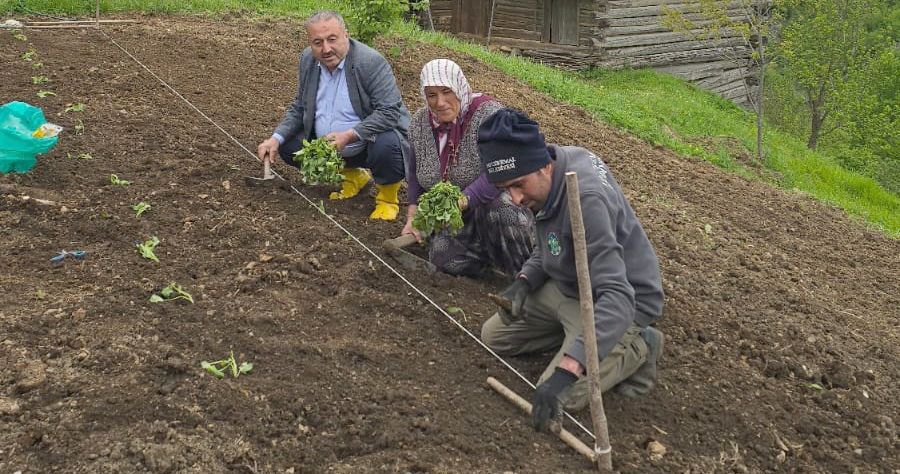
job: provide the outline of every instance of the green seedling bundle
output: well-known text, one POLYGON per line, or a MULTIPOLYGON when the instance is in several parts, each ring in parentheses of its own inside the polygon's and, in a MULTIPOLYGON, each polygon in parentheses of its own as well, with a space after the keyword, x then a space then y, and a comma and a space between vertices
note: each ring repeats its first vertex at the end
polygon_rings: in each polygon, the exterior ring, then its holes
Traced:
POLYGON ((436 232, 447 228, 451 234, 455 234, 463 227, 462 212, 459 206, 459 201, 462 196, 460 188, 448 182, 440 182, 420 196, 418 206, 412 223, 413 227, 421 233, 424 238, 436 232))
POLYGON ((323 184, 336 184, 341 183, 344 177, 340 172, 345 164, 333 144, 322 137, 311 141, 303 140, 303 148, 294 154, 293 161, 298 164, 304 183, 312 185, 323 184))

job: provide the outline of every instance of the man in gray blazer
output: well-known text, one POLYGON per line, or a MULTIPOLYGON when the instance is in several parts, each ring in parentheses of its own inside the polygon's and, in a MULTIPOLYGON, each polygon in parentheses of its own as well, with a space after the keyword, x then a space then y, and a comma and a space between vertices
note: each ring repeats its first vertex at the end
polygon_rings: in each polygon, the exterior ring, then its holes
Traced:
POLYGON ((292 155, 302 148, 302 141, 324 136, 335 145, 345 161, 344 178, 341 191, 331 193, 330 199, 346 199, 355 196, 374 177, 377 193, 371 219, 395 220, 399 209, 398 193, 404 174, 403 154, 409 152, 405 137, 410 119, 391 68, 383 56, 369 46, 349 38, 343 18, 335 11, 322 11, 311 15, 305 24, 310 45, 300 55, 298 93, 272 136, 258 145, 258 155, 262 161, 272 162, 277 154, 287 163, 293 165, 292 155))

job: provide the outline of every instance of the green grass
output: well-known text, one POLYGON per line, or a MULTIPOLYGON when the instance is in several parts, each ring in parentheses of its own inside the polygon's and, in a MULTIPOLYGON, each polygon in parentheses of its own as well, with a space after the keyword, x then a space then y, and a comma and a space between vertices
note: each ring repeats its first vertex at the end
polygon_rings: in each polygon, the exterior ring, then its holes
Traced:
MULTIPOLYGON (((670 76, 645 70, 595 71, 582 74, 563 71, 530 62, 521 58, 492 53, 481 46, 462 42, 443 34, 422 32, 410 25, 399 25, 391 33, 402 36, 405 41, 423 41, 471 55, 563 102, 580 107, 598 119, 625 130, 652 144, 662 146, 681 154, 705 159, 719 166, 747 176, 754 175, 722 149, 708 150, 690 143, 691 137, 735 137, 751 154, 755 153, 755 129, 753 116, 725 100, 670 76)), ((801 140, 768 126, 765 138, 766 166, 783 176, 777 184, 785 188, 800 190, 820 200, 834 204, 876 226, 892 237, 900 237, 900 197, 882 188, 873 180, 845 170, 825 155, 808 150, 801 140)), ((102 11, 138 11, 218 14, 230 11, 242 11, 266 15, 304 16, 317 9, 328 8, 343 10, 353 2, 304 0, 102 0, 102 11)), ((0 12, 14 11, 23 4, 28 10, 47 13, 93 14, 93 0, 0 0, 0 12)))
MULTIPOLYGON (((342 10, 348 3, 338 0, 100 0, 101 12, 111 12, 134 11, 168 13, 209 13, 214 14, 237 11, 244 11, 267 15, 304 16, 316 10, 329 8, 342 10)), ((53 14, 92 15, 95 10, 95 0, 0 0, 0 12, 22 11, 22 7, 33 12, 53 14)))

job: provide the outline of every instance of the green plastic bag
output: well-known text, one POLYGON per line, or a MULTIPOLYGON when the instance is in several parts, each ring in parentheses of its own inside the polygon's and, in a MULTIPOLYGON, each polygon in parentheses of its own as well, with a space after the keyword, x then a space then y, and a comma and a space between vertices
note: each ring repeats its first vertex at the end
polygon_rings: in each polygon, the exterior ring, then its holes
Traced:
POLYGON ((24 173, 30 170, 36 163, 36 155, 47 152, 54 147, 58 140, 58 136, 39 138, 33 136, 34 132, 47 122, 41 109, 23 102, 10 102, 0 107, 0 173, 8 173, 13 172, 24 173))

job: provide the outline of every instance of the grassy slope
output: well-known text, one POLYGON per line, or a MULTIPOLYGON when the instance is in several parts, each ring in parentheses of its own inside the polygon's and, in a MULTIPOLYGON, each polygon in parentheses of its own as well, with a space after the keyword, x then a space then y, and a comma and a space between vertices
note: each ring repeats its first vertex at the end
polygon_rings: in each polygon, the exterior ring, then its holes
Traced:
MULTIPOLYGON (((581 107, 598 119, 624 129, 648 142, 669 148, 681 154, 700 157, 741 174, 750 175, 740 164, 734 162, 724 150, 709 150, 690 144, 690 137, 735 137, 748 150, 755 150, 755 128, 752 116, 729 102, 669 76, 645 70, 595 72, 580 74, 561 71, 514 57, 491 53, 479 46, 461 42, 446 35, 420 32, 404 24, 394 32, 409 40, 425 41, 470 54, 562 101, 581 107)), ((781 175, 780 186, 808 193, 820 200, 832 203, 882 229, 890 236, 900 237, 900 197, 885 190, 872 180, 845 170, 825 156, 809 151, 800 140, 770 128, 765 137, 766 165, 781 175)), ((166 12, 211 13, 241 10, 263 14, 301 16, 320 8, 342 9, 345 3, 340 1, 292 0, 102 0, 103 11, 123 11, 132 10, 166 12)), ((0 0, 0 11, 7 12, 21 5, 33 11, 73 14, 93 12, 93 0, 0 0)))

